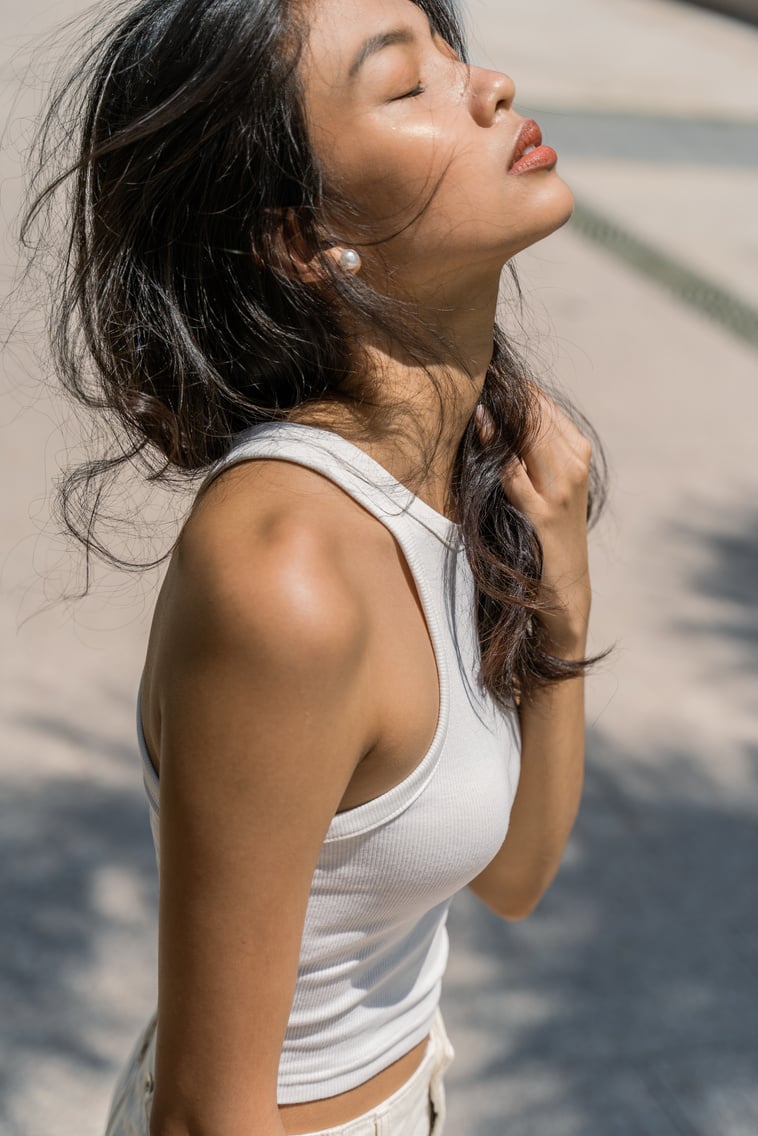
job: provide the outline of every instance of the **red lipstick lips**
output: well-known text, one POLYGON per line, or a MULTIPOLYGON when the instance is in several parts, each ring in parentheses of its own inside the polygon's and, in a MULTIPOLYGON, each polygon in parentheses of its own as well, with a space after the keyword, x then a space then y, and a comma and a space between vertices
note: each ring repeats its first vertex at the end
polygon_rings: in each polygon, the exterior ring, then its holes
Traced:
POLYGON ((529 119, 524 122, 516 140, 507 172, 517 175, 533 170, 550 168, 557 163, 557 153, 550 147, 542 145, 542 136, 540 128, 536 121, 529 119))

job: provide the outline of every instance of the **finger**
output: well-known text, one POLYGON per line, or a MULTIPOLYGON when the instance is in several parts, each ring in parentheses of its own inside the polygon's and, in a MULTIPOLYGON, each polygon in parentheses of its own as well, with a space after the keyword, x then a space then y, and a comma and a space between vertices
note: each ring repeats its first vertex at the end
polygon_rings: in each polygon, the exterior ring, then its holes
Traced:
POLYGON ((574 423, 552 399, 540 391, 537 398, 538 414, 538 420, 529 449, 535 449, 543 445, 553 446, 557 439, 569 438, 572 434, 577 432, 574 423))
POLYGON ((533 440, 523 451, 522 457, 536 488, 542 491, 560 482, 567 476, 573 478, 588 467, 591 454, 591 445, 574 423, 547 395, 540 398, 541 420, 533 440))
POLYGON ((532 513, 538 503, 538 496, 526 465, 522 460, 515 458, 501 474, 501 483, 506 497, 513 506, 526 515, 532 513))
POLYGON ((481 403, 477 405, 474 414, 475 422, 482 445, 485 446, 495 437, 495 429, 494 422, 488 410, 481 403))

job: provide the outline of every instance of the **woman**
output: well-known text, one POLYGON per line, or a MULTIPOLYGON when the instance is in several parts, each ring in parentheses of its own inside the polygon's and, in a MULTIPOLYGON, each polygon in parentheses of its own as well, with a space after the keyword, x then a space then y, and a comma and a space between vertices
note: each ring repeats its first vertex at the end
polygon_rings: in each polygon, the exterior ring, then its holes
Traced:
MULTIPOLYGON (((437 1007, 447 948, 445 919, 451 896, 465 885, 505 919, 522 919, 536 906, 558 868, 579 805, 583 757, 583 681, 590 591, 586 556, 590 442, 525 372, 494 320, 502 266, 569 219, 573 201, 535 124, 516 113, 510 77, 466 64, 461 29, 445 0, 145 0, 125 7, 49 113, 46 142, 56 116, 77 133, 70 247, 61 288, 57 346, 62 376, 78 397, 112 415, 123 439, 111 458, 76 472, 64 491, 67 521, 91 549, 101 552, 86 491, 129 459, 148 463, 154 476, 185 470, 206 478, 173 550, 156 610, 140 688, 138 726, 160 872, 159 1005, 122 1074, 108 1124, 108 1136, 269 1136, 317 1132, 411 1136, 442 1132, 442 1073, 452 1054, 437 1007)), ((26 231, 51 201, 54 185, 37 198, 26 231)))

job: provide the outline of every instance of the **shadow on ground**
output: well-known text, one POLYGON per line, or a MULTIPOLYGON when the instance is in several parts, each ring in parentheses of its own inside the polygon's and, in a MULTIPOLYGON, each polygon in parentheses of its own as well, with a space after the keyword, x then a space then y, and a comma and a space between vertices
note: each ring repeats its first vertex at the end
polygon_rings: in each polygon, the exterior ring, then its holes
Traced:
POLYGON ((708 600, 711 610, 710 618, 690 621, 679 625, 678 629, 691 635, 716 636, 736 646, 739 651, 738 665, 742 666, 746 663, 754 675, 758 675, 758 507, 722 512, 718 517, 708 516, 709 527, 677 525, 677 541, 690 553, 689 585, 694 593, 708 600))
MULTIPOLYGON (((669 751, 648 755, 644 764, 596 735, 590 739, 585 797, 569 850, 557 880, 533 915, 519 924, 502 923, 468 895, 459 898, 449 920, 453 952, 443 1002, 460 1058, 450 1075, 452 1130, 482 1136, 664 1136, 676 1133, 728 1136, 758 1131, 758 909, 755 903, 755 866, 758 861, 758 794, 740 804, 719 799, 686 753, 669 751), (728 1118, 723 1099, 737 1112, 728 1118)), ((758 749, 745 754, 758 783, 758 749)))
POLYGON ((450 1130, 473 1136, 754 1136, 758 1129, 758 933, 755 875, 758 862, 758 746, 730 735, 729 707, 741 703, 746 675, 755 674, 758 657, 758 510, 741 508, 716 515, 694 509, 692 525, 667 529, 687 595, 683 616, 671 617, 671 634, 692 643, 705 683, 716 683, 724 698, 723 749, 718 753, 688 750, 676 744, 677 721, 684 735, 686 709, 672 706, 670 736, 663 742, 646 735, 644 707, 637 729, 624 745, 596 730, 588 739, 586 788, 579 817, 557 879, 534 913, 522 923, 502 923, 467 893, 456 900, 450 919, 452 951, 443 1004, 458 1055, 449 1075, 450 1130))
POLYGON ((0 929, 0 995, 3 1023, 0 1065, 0 1130, 37 1136, 30 1118, 30 1097, 44 1096, 48 1076, 59 1094, 68 1081, 75 1096, 77 1079, 102 1077, 112 1083, 116 1066, 126 1054, 123 1038, 142 992, 139 961, 152 955, 158 878, 149 831, 146 800, 139 784, 136 751, 74 725, 64 717, 41 712, 13 722, 43 743, 47 737, 93 754, 92 776, 64 776, 4 785, 0 849, 4 877, 0 929), (98 783, 98 766, 125 766, 128 761, 136 775, 124 786, 98 783))

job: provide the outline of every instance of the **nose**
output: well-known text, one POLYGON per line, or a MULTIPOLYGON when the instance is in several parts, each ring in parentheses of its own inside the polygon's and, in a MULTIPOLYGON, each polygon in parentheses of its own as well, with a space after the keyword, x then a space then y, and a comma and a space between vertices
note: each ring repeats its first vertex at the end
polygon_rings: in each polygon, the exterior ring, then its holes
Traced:
POLYGON ((501 72, 475 67, 471 67, 470 92, 472 103, 472 112, 478 124, 487 127, 498 121, 501 113, 509 111, 515 97, 515 84, 509 76, 501 72))

